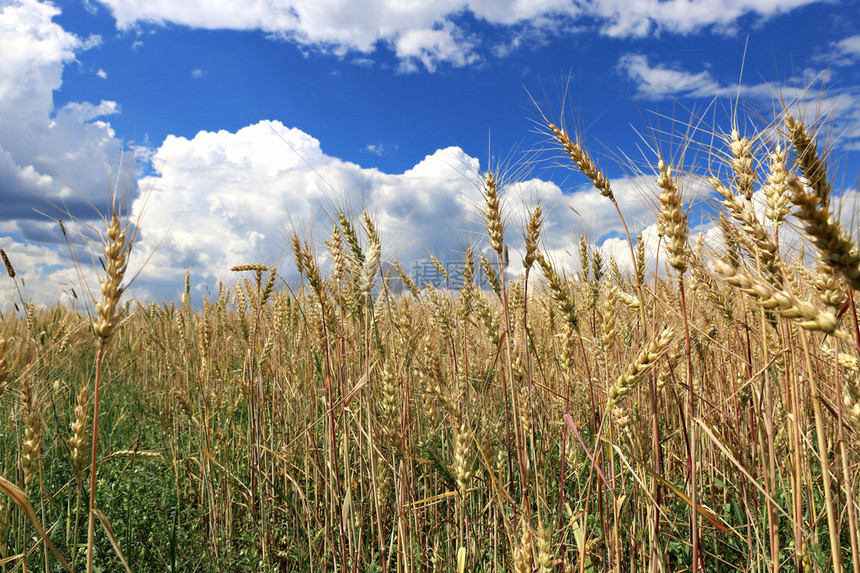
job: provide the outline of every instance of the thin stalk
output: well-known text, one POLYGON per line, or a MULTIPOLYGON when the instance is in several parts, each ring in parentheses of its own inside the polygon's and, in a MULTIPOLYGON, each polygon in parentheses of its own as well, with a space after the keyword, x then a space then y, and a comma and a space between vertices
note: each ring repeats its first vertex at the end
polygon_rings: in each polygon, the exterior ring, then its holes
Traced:
POLYGON ((90 486, 88 526, 87 555, 87 573, 93 573, 95 523, 95 501, 96 493, 97 451, 99 427, 100 397, 100 388, 102 364, 106 348, 106 343, 104 339, 100 339, 95 366, 95 379, 93 397, 94 406, 92 438, 90 486))
POLYGON ((834 338, 833 342, 834 350, 834 372, 836 384, 836 395, 838 436, 843 478, 843 485, 846 497, 846 508, 849 527, 849 534, 851 549, 852 573, 860 573, 860 550, 858 550, 857 527, 855 508, 855 497, 853 493, 853 473, 848 463, 848 456, 843 421, 843 402, 842 397, 844 391, 842 387, 838 361, 838 340, 834 338))
POLYGON ((698 514, 697 508, 698 500, 698 488, 696 464, 697 448, 695 416, 695 393, 693 385, 691 345, 689 326, 687 315, 686 301, 683 275, 679 275, 678 282, 685 333, 685 352, 687 364, 687 384, 689 392, 688 406, 689 410, 689 428, 690 476, 691 500, 691 528, 693 563, 692 572, 699 573, 699 547, 698 514))
POLYGON ((816 430, 818 451, 820 460, 822 481, 825 497, 825 504, 830 542, 831 558, 834 571, 843 572, 841 549, 839 541, 839 533, 832 493, 831 479, 828 458, 828 451, 824 434, 824 428, 820 402, 821 400, 818 387, 813 373, 806 332, 800 332, 806 366, 812 397, 813 412, 816 430))

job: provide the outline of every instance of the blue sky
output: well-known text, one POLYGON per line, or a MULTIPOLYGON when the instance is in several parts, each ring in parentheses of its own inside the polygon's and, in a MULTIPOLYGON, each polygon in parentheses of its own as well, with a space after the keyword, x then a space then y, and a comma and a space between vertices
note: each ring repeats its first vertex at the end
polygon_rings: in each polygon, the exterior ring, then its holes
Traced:
POLYGON ((654 148, 674 158, 693 115, 704 114, 705 133, 727 134, 740 91, 740 131, 753 133, 782 97, 811 119, 820 107, 829 112, 834 162, 846 193, 856 189, 860 140, 860 12, 859 2, 799 0, 636 0, 414 0, 272 0, 266 3, 249 0, 71 0, 56 2, 0 1, 0 198, 0 242, 27 281, 26 297, 37 302, 64 299, 78 280, 57 224, 44 215, 68 218, 50 206, 60 204, 83 224, 94 222, 93 205, 104 210, 107 190, 123 151, 134 147, 137 157, 129 202, 142 217, 135 265, 148 261, 131 292, 140 299, 173 299, 188 269, 198 292, 230 280, 229 266, 261 260, 285 270, 291 265, 287 238, 296 230, 321 244, 335 209, 368 210, 379 222, 388 256, 409 264, 431 252, 452 260, 469 243, 480 245, 479 192, 473 176, 491 160, 516 174, 507 190, 508 238, 515 249, 526 212, 539 198, 550 209, 544 248, 561 262, 573 265, 580 232, 624 263, 615 211, 571 170, 556 168, 559 156, 540 129, 534 99, 553 119, 579 126, 611 179, 634 232, 654 233, 648 178, 617 162, 622 155, 654 164, 654 148))

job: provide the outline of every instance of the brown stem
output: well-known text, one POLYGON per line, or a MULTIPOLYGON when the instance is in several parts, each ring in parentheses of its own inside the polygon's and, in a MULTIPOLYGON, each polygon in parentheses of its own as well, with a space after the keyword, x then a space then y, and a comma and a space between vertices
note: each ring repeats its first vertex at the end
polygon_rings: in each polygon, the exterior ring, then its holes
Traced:
POLYGON ((97 465, 97 450, 99 423, 100 393, 101 368, 107 343, 104 339, 100 339, 96 358, 95 373, 95 379, 93 397, 94 406, 92 438, 90 486, 87 552, 87 573, 92 573, 93 569, 94 550, 95 518, 96 475, 97 465))
POLYGON ((697 510, 698 496, 698 489, 696 465, 697 445, 695 426, 695 395, 693 384, 692 363, 689 324, 687 318, 687 311, 683 275, 679 275, 678 281, 685 332, 685 350, 687 365, 687 383, 689 391, 689 438, 691 505, 691 528, 693 563, 692 572, 699 573, 699 559, 698 514, 697 510))
POLYGON ((806 369, 812 396, 813 411, 817 438, 818 453, 820 458, 822 481, 825 497, 825 504, 830 542, 832 563, 834 571, 843 572, 841 551, 838 526, 831 488, 831 479, 828 458, 828 451, 825 438, 818 385, 813 373, 806 332, 800 332, 803 347, 806 369))

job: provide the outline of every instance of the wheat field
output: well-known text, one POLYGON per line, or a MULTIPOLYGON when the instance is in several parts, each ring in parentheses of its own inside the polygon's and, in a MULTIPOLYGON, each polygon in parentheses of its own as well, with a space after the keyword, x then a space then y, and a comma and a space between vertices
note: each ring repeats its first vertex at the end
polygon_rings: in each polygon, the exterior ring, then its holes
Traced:
MULTIPOLYGON (((452 266, 433 259, 439 274, 458 288, 420 284, 390 257, 368 212, 337 213, 329 237, 317 244, 295 234, 291 256, 301 279, 251 260, 234 268, 236 280, 205 300, 194 300, 188 282, 180 305, 126 300, 126 269, 137 231, 120 205, 104 218, 100 287, 91 316, 62 307, 38 307, 19 297, 0 322, 0 412, 6 422, 0 440, 0 547, 3 571, 511 571, 522 572, 845 571, 859 573, 860 343, 855 293, 860 286, 860 262, 854 234, 839 224, 838 194, 817 123, 808 124, 785 109, 768 127, 743 136, 735 127, 712 139, 709 169, 697 170, 658 155, 647 173, 658 224, 657 245, 627 233, 628 266, 606 256, 582 238, 577 269, 564 268, 542 251, 543 208, 537 203, 523 222, 507 220, 501 174, 483 173, 481 216, 487 231, 452 266), (706 190, 711 234, 696 234, 684 188, 694 181, 706 190), (524 249, 510 250, 507 241, 521 228, 524 249), (514 257, 522 259, 522 274, 508 270, 514 257)), ((610 181, 577 134, 547 120, 542 127, 551 146, 614 207, 628 228, 610 181)), ((22 279, 2 252, 10 286, 22 279)))

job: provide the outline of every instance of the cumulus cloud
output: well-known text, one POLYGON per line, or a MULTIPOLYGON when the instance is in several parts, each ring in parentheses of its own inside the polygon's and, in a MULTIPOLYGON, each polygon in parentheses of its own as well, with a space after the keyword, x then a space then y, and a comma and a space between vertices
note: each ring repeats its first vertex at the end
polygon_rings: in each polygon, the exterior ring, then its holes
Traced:
POLYGON ((94 37, 82 39, 66 31, 52 20, 60 11, 53 5, 27 0, 5 4, 0 11, 0 106, 0 189, 3 193, 4 207, 1 217, 5 220, 45 219, 33 211, 33 196, 42 197, 46 202, 39 206, 48 211, 47 202, 63 205, 71 214, 80 217, 92 216, 91 200, 98 207, 105 207, 106 169, 121 154, 121 145, 104 118, 118 112, 118 105, 112 101, 70 103, 59 109, 54 107, 53 92, 61 87, 63 66, 74 61, 78 52, 98 44, 94 37))
MULTIPOLYGON (((753 15, 762 20, 820 0, 730 0, 718 3, 711 0, 549 0, 418 0, 405 3, 399 0, 357 0, 347 3, 334 0, 274 0, 267 2, 252 0, 188 0, 181 2, 162 0, 143 2, 132 0, 99 0, 113 12, 119 28, 131 28, 143 22, 162 24, 169 22, 198 28, 256 30, 340 55, 350 51, 371 53, 381 44, 391 47, 401 61, 401 71, 417 70, 419 64, 432 72, 442 62, 457 66, 471 65, 482 60, 481 40, 468 32, 461 16, 466 12, 483 21, 520 36, 523 30, 577 30, 585 26, 597 26, 604 35, 624 38, 656 35, 662 32, 689 34, 708 28, 730 32, 741 17, 753 15)), ((496 45, 488 51, 504 55, 516 45, 496 45)), ((541 37, 531 32, 527 37, 541 37)))
POLYGON ((703 98, 749 96, 769 100, 779 97, 787 101, 796 100, 819 100, 823 96, 831 97, 825 91, 833 91, 828 84, 835 78, 831 69, 803 68, 779 83, 771 83, 765 82, 752 84, 744 83, 738 84, 736 79, 718 81, 712 74, 708 63, 703 63, 704 70, 696 71, 685 70, 679 63, 652 62, 648 56, 637 53, 625 53, 618 58, 617 70, 632 83, 637 96, 654 100, 684 97, 703 98))
POLYGON ((141 228, 140 258, 153 257, 138 281, 145 288, 154 289, 157 282, 179 284, 186 268, 206 283, 232 279, 228 268, 237 264, 260 261, 280 265, 290 275, 289 239, 294 231, 312 242, 326 237, 331 228, 331 217, 340 209, 356 216, 364 208, 376 218, 390 255, 397 249, 409 256, 421 255, 429 245, 416 246, 422 236, 435 236, 441 221, 456 228, 469 204, 465 198, 472 184, 459 174, 465 157, 458 149, 441 150, 420 163, 415 169, 401 175, 390 175, 325 155, 316 139, 297 129, 289 129, 278 122, 262 122, 231 132, 201 132, 191 139, 170 136, 154 154, 153 165, 163 165, 153 177, 140 183, 151 190, 141 228), (363 193, 361 204, 353 198, 363 193))
MULTIPOLYGON (((28 0, 4 2, 0 10, 0 119, 0 195, 3 207, 0 211, 0 245, 7 252, 25 285, 22 293, 27 301, 52 303, 60 299, 69 304, 78 303, 71 294, 72 287, 81 295, 80 283, 58 224, 45 216, 62 217, 69 227, 69 215, 85 225, 95 217, 94 207, 106 211, 108 171, 122 156, 122 148, 106 119, 120 111, 116 102, 71 102, 57 109, 52 94, 61 87, 64 67, 75 60, 78 53, 101 45, 100 36, 79 37, 66 31, 52 20, 60 13, 56 5, 28 0)), ((85 240, 70 234, 70 241, 79 248, 78 253, 82 260, 89 260, 85 240)), ((129 190, 133 194, 136 187, 132 180, 129 190)), ((100 69, 96 75, 107 77, 100 69)), ((16 294, 6 301, 16 300, 16 294)))
MULTIPOLYGON (((10 237, 0 236, 0 246, 6 253, 17 274, 18 280, 18 288, 13 281, 4 281, 3 289, 0 293, 0 301, 4 310, 16 303, 20 306, 22 297, 27 303, 48 304, 60 302, 70 307, 86 308, 87 302, 86 295, 80 287, 81 282, 75 268, 69 264, 68 255, 49 246, 15 241, 10 237)), ((95 276, 90 269, 84 269, 90 284, 95 285, 95 276)))
MULTIPOLYGON (((441 260, 461 262, 466 245, 486 250, 478 160, 456 147, 437 150, 403 173, 393 175, 331 157, 321 149, 319 141, 306 133, 274 121, 254 124, 233 132, 201 132, 192 138, 170 137, 154 152, 153 165, 162 165, 153 176, 140 182, 142 187, 153 191, 139 199, 135 211, 143 213, 139 247, 131 267, 149 259, 136 284, 137 292, 158 298, 173 298, 181 289, 186 268, 191 270, 195 283, 213 289, 218 280, 230 284, 235 278, 228 269, 233 265, 259 261, 278 266, 282 276, 295 278, 290 242, 293 231, 319 247, 329 235, 335 214, 342 210, 357 220, 364 209, 373 217, 383 240, 383 259, 399 259, 408 270, 434 252, 441 260)), ((521 269, 522 233, 529 211, 539 199, 546 213, 544 248, 559 264, 568 265, 574 260, 571 250, 583 231, 595 245, 623 232, 612 204, 595 191, 565 188, 539 178, 505 184, 503 205, 513 270, 521 269)), ((653 221, 651 211, 641 199, 643 181, 621 180, 616 183, 616 195, 634 229, 642 229, 653 221)), ((317 252, 325 266, 325 251, 317 252)))

